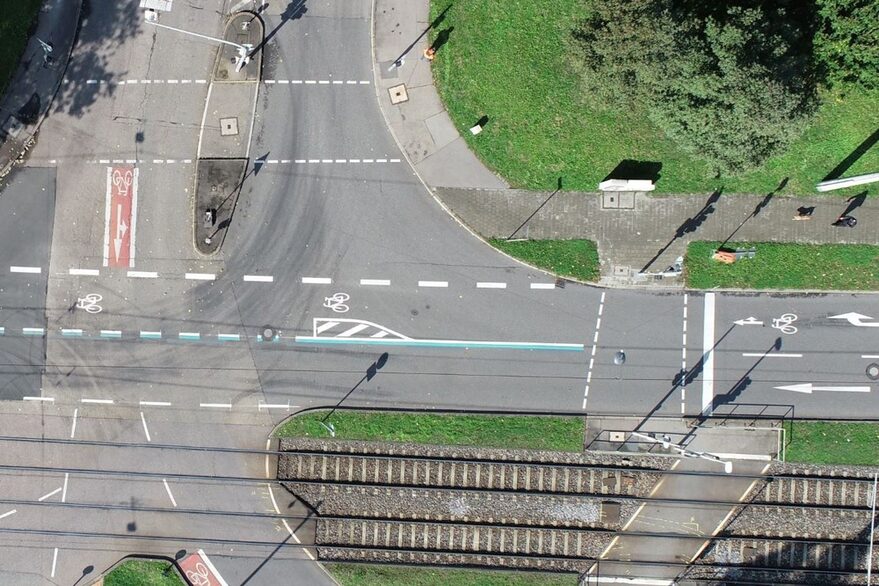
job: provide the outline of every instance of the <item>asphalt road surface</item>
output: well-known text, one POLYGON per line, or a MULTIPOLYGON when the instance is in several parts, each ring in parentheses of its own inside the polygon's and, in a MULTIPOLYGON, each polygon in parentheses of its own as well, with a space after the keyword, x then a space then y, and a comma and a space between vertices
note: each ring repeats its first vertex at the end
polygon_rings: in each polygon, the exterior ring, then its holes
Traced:
MULTIPOLYGON (((202 123, 212 125, 216 113, 204 111, 216 49, 209 42, 145 26, 135 5, 92 0, 66 85, 78 107, 60 108, 46 121, 28 166, 0 193, 0 301, 4 448, 0 468, 4 499, 0 515, 3 584, 72 583, 106 569, 127 552, 166 554, 204 549, 230 583, 273 584, 293 573, 309 584, 329 581, 296 540, 309 541, 305 510, 267 484, 265 442, 272 426, 297 408, 336 403, 384 351, 390 358, 377 376, 359 386, 348 404, 583 412, 592 414, 673 415, 771 408, 805 417, 858 417, 876 408, 876 389, 866 370, 878 357, 875 295, 775 295, 604 290, 555 280, 495 252, 455 222, 426 191, 391 138, 377 105, 370 57, 370 1, 307 2, 305 14, 291 16, 271 3, 263 15, 268 35, 250 145, 251 162, 221 254, 199 257, 192 244, 191 202, 202 123), (130 253, 121 264, 112 248, 118 239, 130 253), (43 438, 65 443, 14 441, 14 437, 43 438), (101 35, 120 26, 129 22, 126 34, 101 35)), ((222 13, 191 2, 161 16, 163 23, 212 35, 222 33, 222 13)))

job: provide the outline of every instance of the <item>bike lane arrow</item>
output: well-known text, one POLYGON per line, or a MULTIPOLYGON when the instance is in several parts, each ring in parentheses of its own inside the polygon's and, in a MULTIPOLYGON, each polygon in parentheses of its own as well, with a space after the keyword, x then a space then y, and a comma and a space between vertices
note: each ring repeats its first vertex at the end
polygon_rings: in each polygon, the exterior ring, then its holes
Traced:
POLYGON ((742 326, 747 325, 758 325, 762 326, 764 321, 760 321, 752 316, 745 319, 736 320, 732 323, 742 326))
POLYGON ((790 385, 773 387, 774 389, 791 391, 801 393, 810 394, 814 391, 837 392, 852 392, 867 393, 871 391, 870 386, 818 386, 811 383, 801 383, 790 385))
POLYGON ((879 322, 875 321, 866 322, 863 320, 872 320, 872 317, 854 312, 849 312, 842 314, 828 317, 828 319, 842 319, 847 320, 850 324, 861 327, 879 327, 879 322))

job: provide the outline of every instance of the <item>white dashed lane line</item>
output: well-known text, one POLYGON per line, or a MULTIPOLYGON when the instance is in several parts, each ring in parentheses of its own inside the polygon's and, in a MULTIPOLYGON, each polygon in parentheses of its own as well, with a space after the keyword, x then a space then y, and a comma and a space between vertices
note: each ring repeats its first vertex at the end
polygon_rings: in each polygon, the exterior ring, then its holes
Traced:
POLYGON ((553 283, 530 283, 530 289, 540 290, 544 290, 555 289, 556 285, 553 283))
POLYGON ((365 286, 390 286, 391 282, 390 280, 380 279, 360 279, 360 285, 365 286))
POLYGON ((259 275, 244 275, 242 279, 246 282, 265 282, 269 283, 273 282, 274 278, 273 276, 259 275))
POLYGON ((158 273, 149 271, 133 271, 129 270, 131 271, 127 271, 127 276, 131 278, 146 278, 153 279, 158 278, 158 273))
POLYGON ((506 289, 507 284, 503 282, 477 282, 476 285, 477 288, 492 289, 506 289))
POLYGON ((585 411, 587 404, 591 381, 600 329, 606 292, 602 292, 600 299, 597 317, 595 327, 589 364, 588 367, 582 407, 585 411))
POLYGON ((200 280, 211 281, 216 279, 216 275, 209 273, 185 273, 185 279, 190 280, 200 280))
POLYGON ((448 288, 448 281, 418 281, 418 287, 429 288, 448 288))
MULTIPOLYGON (((257 162, 267 165, 312 164, 346 164, 401 163, 403 159, 386 157, 384 158, 371 158, 367 159, 359 158, 339 158, 285 159, 271 159, 257 162)), ((193 159, 177 159, 167 158, 147 159, 143 160, 139 159, 111 159, 91 159, 86 161, 87 164, 97 164, 101 165, 118 164, 148 165, 151 164, 160 165, 189 164, 193 164, 193 159)))
POLYGON ((301 282, 304 284, 332 284, 332 279, 324 277, 302 277, 301 282))
POLYGON ((96 269, 88 269, 70 268, 68 273, 72 276, 100 276, 100 271, 96 269))
POLYGON ((41 274, 42 270, 41 267, 35 266, 10 266, 9 270, 12 273, 38 274, 41 274))

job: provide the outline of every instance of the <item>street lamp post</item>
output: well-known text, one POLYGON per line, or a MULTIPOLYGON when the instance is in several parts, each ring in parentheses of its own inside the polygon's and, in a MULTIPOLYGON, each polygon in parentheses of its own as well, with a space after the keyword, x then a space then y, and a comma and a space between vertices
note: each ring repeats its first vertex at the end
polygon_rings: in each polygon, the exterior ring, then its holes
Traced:
POLYGON ((253 44, 240 44, 225 40, 205 35, 166 25, 161 24, 150 18, 146 18, 145 21, 157 27, 168 29, 181 33, 213 41, 222 44, 232 45, 238 49, 238 56, 236 66, 236 72, 240 71, 250 60, 251 53, 253 49, 253 44))
POLYGON ((644 434, 633 431, 631 435, 651 442, 661 444, 664 448, 676 451, 686 457, 699 458, 723 464, 724 468, 724 472, 728 474, 732 472, 732 462, 723 460, 718 456, 706 452, 689 450, 676 444, 671 443, 669 437, 664 435, 662 439, 657 438, 652 435, 644 434))

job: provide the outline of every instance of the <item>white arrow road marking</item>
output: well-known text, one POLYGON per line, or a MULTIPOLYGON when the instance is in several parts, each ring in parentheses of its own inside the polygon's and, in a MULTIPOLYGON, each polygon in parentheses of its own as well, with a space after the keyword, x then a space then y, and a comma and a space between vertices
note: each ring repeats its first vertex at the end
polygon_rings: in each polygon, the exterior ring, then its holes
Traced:
POLYGON ((853 392, 868 393, 872 389, 868 386, 818 386, 811 383, 801 383, 797 384, 774 387, 775 389, 810 394, 814 391, 843 392, 853 392))
POLYGON ((849 321, 850 324, 861 327, 879 327, 879 322, 875 321, 865 323, 863 320, 872 320, 872 317, 854 312, 849 312, 842 314, 828 317, 828 319, 843 319, 849 321))
POLYGON ((742 326, 747 325, 758 325, 762 326, 764 321, 759 321, 754 317, 752 316, 747 318, 734 321, 734 324, 742 326))

